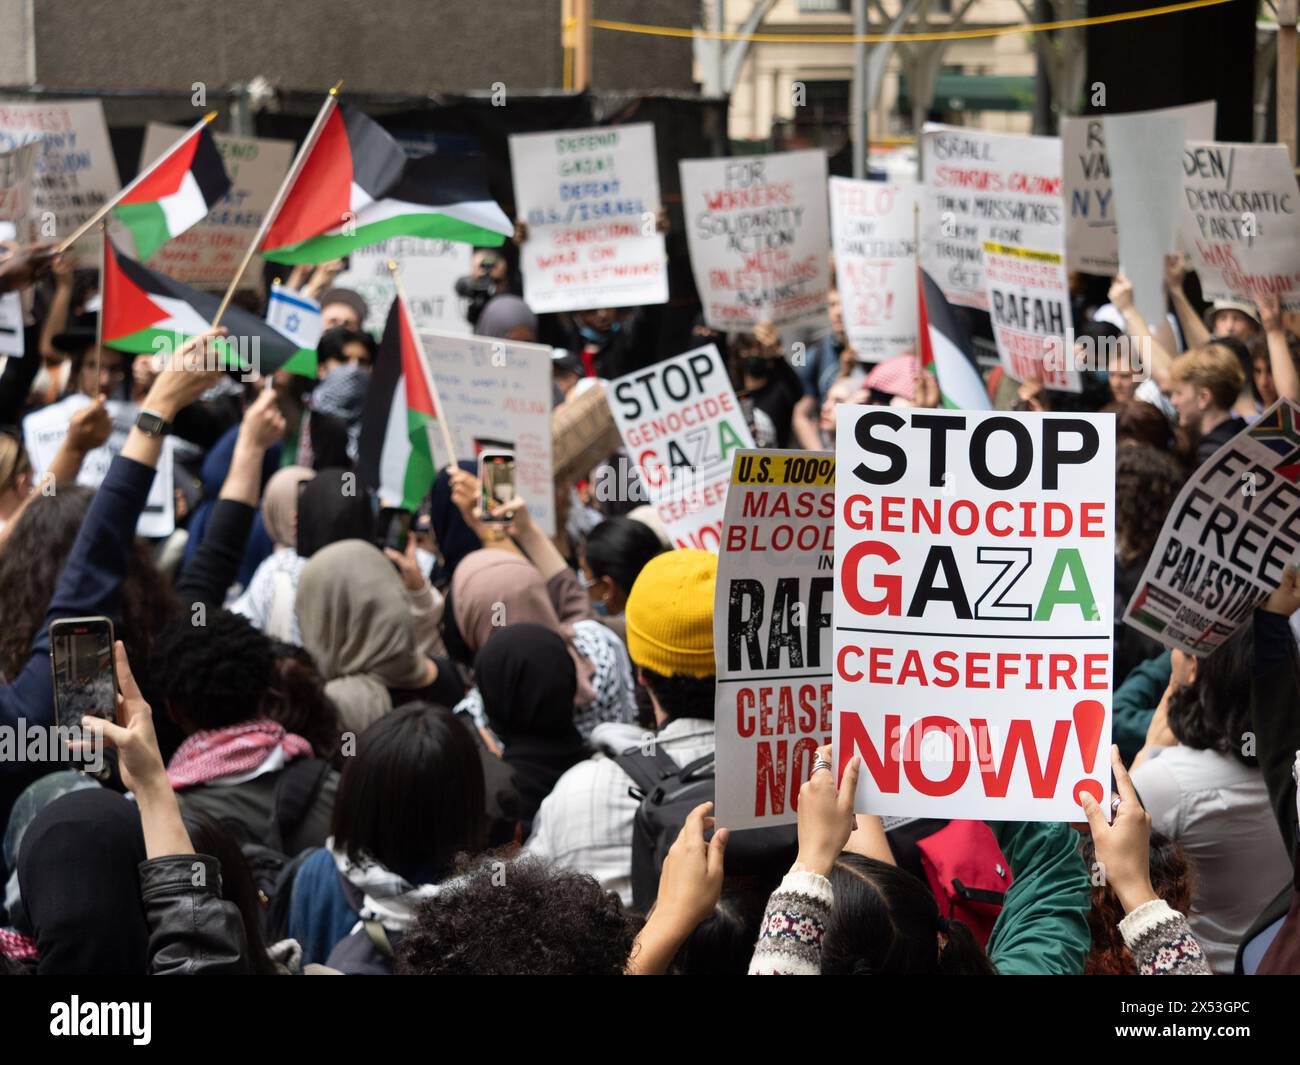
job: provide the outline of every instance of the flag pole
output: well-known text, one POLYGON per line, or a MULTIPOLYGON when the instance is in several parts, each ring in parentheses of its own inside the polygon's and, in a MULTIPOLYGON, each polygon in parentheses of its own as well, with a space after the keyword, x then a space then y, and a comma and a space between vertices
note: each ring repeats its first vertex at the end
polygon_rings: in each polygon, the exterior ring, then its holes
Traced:
POLYGON ((100 277, 99 281, 100 299, 100 310, 96 317, 95 364, 95 380, 97 389, 102 355, 103 322, 106 308, 104 301, 104 285, 106 274, 107 244, 108 238, 105 225, 102 221, 99 225, 101 234, 100 277))
POLYGON ((325 122, 337 103, 337 97, 343 83, 340 79, 330 90, 276 194, 225 293, 211 322, 214 327, 219 324, 233 297, 237 287, 280 210, 321 133, 325 122))
MULTIPOLYGON (((455 449, 444 414, 444 410, 423 346, 422 339, 412 320, 412 331, 426 384, 434 405, 436 418, 448 458, 448 467, 456 467, 458 463, 455 449)), ((397 298, 400 302, 403 314, 410 318, 409 307, 397 262, 391 259, 386 263, 395 283, 397 298)))
POLYGON ((55 249, 58 254, 64 253, 78 240, 98 223, 127 195, 169 158, 178 146, 183 143, 198 129, 212 122, 217 117, 218 111, 210 112, 177 140, 170 149, 161 156, 150 166, 125 186, 55 249))

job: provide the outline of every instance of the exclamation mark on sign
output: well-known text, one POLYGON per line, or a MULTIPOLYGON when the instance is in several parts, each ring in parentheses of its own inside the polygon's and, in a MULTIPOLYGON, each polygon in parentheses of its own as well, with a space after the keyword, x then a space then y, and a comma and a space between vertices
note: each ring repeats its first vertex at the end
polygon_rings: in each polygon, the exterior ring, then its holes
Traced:
MULTIPOLYGON (((1096 699, 1077 702, 1072 712, 1075 730, 1085 771, 1090 774, 1094 771, 1105 713, 1104 707, 1096 699)), ((1093 779, 1083 779, 1075 783, 1074 798, 1078 804, 1082 792, 1090 793, 1098 803, 1102 802, 1104 792, 1101 783, 1093 779)))

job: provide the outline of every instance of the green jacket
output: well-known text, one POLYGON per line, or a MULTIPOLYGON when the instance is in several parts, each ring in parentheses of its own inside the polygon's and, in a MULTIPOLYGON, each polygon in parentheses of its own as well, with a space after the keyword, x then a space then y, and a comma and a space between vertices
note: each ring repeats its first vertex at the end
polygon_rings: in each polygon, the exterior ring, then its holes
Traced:
POLYGON ((988 822, 1015 876, 988 942, 987 953, 1001 975, 1081 975, 1092 942, 1086 916, 1091 905, 1090 878, 1080 854, 1078 832, 1063 822, 988 822))
POLYGON ((1128 765, 1145 744, 1146 736, 1152 718, 1168 685, 1171 674, 1171 653, 1167 650, 1161 655, 1145 661, 1134 667, 1113 695, 1112 708, 1112 742, 1118 746, 1124 762, 1128 765))

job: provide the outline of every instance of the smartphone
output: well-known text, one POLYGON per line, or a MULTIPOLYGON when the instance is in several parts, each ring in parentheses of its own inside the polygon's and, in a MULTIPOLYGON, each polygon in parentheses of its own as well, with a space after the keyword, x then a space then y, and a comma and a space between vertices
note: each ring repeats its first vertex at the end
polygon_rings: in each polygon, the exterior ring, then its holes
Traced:
MULTIPOLYGON (((88 715, 111 719, 115 717, 118 688, 114 664, 114 629, 110 618, 99 616, 55 620, 50 626, 51 664, 54 685, 56 725, 80 728, 82 717, 88 715)), ((70 758, 75 765, 84 761, 74 753, 70 758)))
POLYGON ((400 552, 405 552, 410 534, 413 515, 407 509, 392 507, 382 507, 379 512, 379 528, 380 546, 400 552))
POLYGON ((510 519, 504 512, 493 518, 492 507, 508 503, 516 497, 515 478, 515 459, 513 451, 486 449, 479 454, 479 478, 481 486, 481 520, 490 523, 507 523, 510 519))

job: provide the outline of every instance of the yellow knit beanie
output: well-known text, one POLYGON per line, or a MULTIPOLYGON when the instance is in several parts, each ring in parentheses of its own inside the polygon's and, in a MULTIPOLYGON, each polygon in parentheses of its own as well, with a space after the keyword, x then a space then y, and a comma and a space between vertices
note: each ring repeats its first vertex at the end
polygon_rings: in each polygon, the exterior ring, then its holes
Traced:
POLYGON ((713 553, 701 550, 678 549, 666 551, 650 560, 636 578, 625 608, 627 642, 631 658, 636 665, 665 676, 682 674, 697 678, 715 675, 713 622, 717 559, 713 553))

